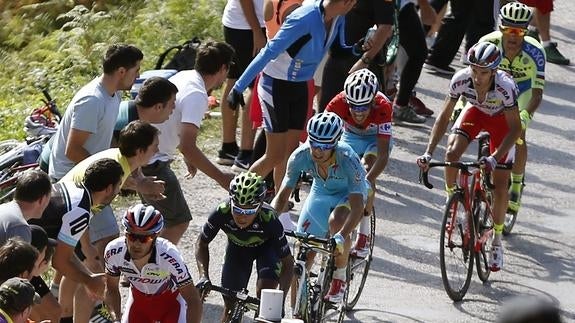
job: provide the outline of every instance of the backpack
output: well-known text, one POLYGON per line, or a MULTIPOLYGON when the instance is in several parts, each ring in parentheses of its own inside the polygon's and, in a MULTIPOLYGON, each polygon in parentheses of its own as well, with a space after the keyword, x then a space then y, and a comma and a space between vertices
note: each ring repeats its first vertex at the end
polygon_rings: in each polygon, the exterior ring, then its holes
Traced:
POLYGON ((174 69, 178 71, 185 70, 190 70, 194 69, 196 54, 201 41, 198 37, 195 37, 185 42, 181 45, 172 46, 160 55, 156 64, 155 69, 174 69), (175 49, 177 50, 169 62, 163 67, 164 61, 169 53, 175 49))

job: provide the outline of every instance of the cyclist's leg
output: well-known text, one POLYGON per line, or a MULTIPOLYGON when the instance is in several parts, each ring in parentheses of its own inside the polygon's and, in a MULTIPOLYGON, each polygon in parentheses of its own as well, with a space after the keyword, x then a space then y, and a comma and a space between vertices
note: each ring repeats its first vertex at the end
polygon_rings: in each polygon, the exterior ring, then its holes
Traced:
POLYGON ((281 267, 281 263, 272 243, 268 241, 252 252, 257 253, 256 263, 256 267, 258 274, 256 289, 257 297, 260 297, 262 289, 276 289, 279 284, 279 279, 282 268, 281 267))
MULTIPOLYGON (((449 162, 458 161, 467 148, 469 144, 475 137, 481 129, 479 122, 481 118, 484 114, 474 107, 470 107, 462 112, 460 117, 458 117, 452 128, 452 133, 448 138, 448 142, 446 151, 445 160, 449 162)), ((445 167, 445 185, 449 196, 455 187, 457 172, 457 168, 445 167)))
MULTIPOLYGON (((251 252, 251 248, 244 248, 228 242, 221 276, 221 286, 236 291, 246 288, 250 278, 254 259, 255 259, 255 255, 251 252)), ((229 312, 233 307, 234 301, 224 296, 224 311, 222 321, 228 320, 229 312)))
POLYGON ((508 208, 515 212, 519 210, 520 205, 521 193, 521 189, 523 184, 523 180, 528 156, 528 150, 526 140, 526 129, 521 131, 520 140, 516 143, 515 148, 515 157, 513 167, 511 174, 511 181, 510 194, 508 208))

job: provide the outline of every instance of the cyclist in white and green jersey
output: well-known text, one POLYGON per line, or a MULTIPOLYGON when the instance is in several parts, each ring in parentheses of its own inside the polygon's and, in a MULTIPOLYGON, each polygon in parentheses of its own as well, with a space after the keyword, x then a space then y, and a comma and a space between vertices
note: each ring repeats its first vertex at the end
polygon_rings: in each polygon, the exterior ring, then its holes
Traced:
POLYGON ((518 86, 519 92, 518 103, 522 125, 522 133, 516 145, 515 161, 513 167, 511 176, 512 184, 510 188, 510 194, 508 212, 517 213, 520 206, 521 190, 528 153, 525 140, 526 130, 541 102, 545 83, 545 66, 546 60, 544 48, 536 39, 526 35, 528 25, 532 17, 532 10, 527 6, 518 2, 511 2, 502 7, 500 11, 500 31, 496 31, 484 36, 480 41, 488 41, 497 45, 502 51, 504 56, 498 68, 511 74, 518 86))

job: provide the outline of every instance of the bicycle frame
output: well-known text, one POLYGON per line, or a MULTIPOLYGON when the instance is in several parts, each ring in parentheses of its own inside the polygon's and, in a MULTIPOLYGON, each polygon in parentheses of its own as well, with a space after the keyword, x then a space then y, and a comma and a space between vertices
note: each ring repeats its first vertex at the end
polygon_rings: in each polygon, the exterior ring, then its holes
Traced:
MULTIPOLYGON (((233 323, 242 321, 243 315, 246 312, 252 310, 257 314, 259 310, 260 300, 257 298, 248 295, 248 291, 244 289, 240 291, 235 291, 216 285, 212 285, 210 281, 201 281, 195 286, 200 290, 200 294, 206 294, 213 290, 221 294, 226 297, 233 299, 235 304, 231 309, 231 314, 227 322, 233 323)), ((262 322, 261 320, 258 321, 262 322)))

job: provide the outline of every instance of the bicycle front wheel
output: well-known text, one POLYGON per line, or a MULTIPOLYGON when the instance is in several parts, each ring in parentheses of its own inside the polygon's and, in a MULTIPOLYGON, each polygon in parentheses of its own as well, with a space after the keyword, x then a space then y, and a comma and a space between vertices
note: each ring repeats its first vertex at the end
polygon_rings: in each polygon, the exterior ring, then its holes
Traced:
POLYGON ((486 249, 487 241, 480 243, 481 238, 490 230, 493 228, 493 223, 491 219, 489 208, 492 202, 489 194, 488 201, 484 200, 478 192, 474 199, 473 205, 474 225, 475 226, 474 230, 477 234, 475 245, 475 258, 478 276, 482 282, 487 282, 491 272, 488 257, 488 252, 486 249))
POLYGON ((443 219, 440 236, 440 265, 443 285, 449 297, 454 301, 459 301, 463 299, 469 287, 473 270, 473 232, 469 227, 466 210, 464 204, 462 192, 457 192, 448 199, 443 219))
MULTIPOLYGON (((375 209, 373 209, 370 218, 370 230, 368 238, 369 248, 369 252, 364 258, 350 255, 347 268, 347 288, 346 297, 344 298, 345 308, 348 311, 352 310, 359 300, 367 278, 372 260, 372 256, 375 243, 375 236, 376 218, 375 209)), ((352 236, 352 240, 356 238, 352 236)))

